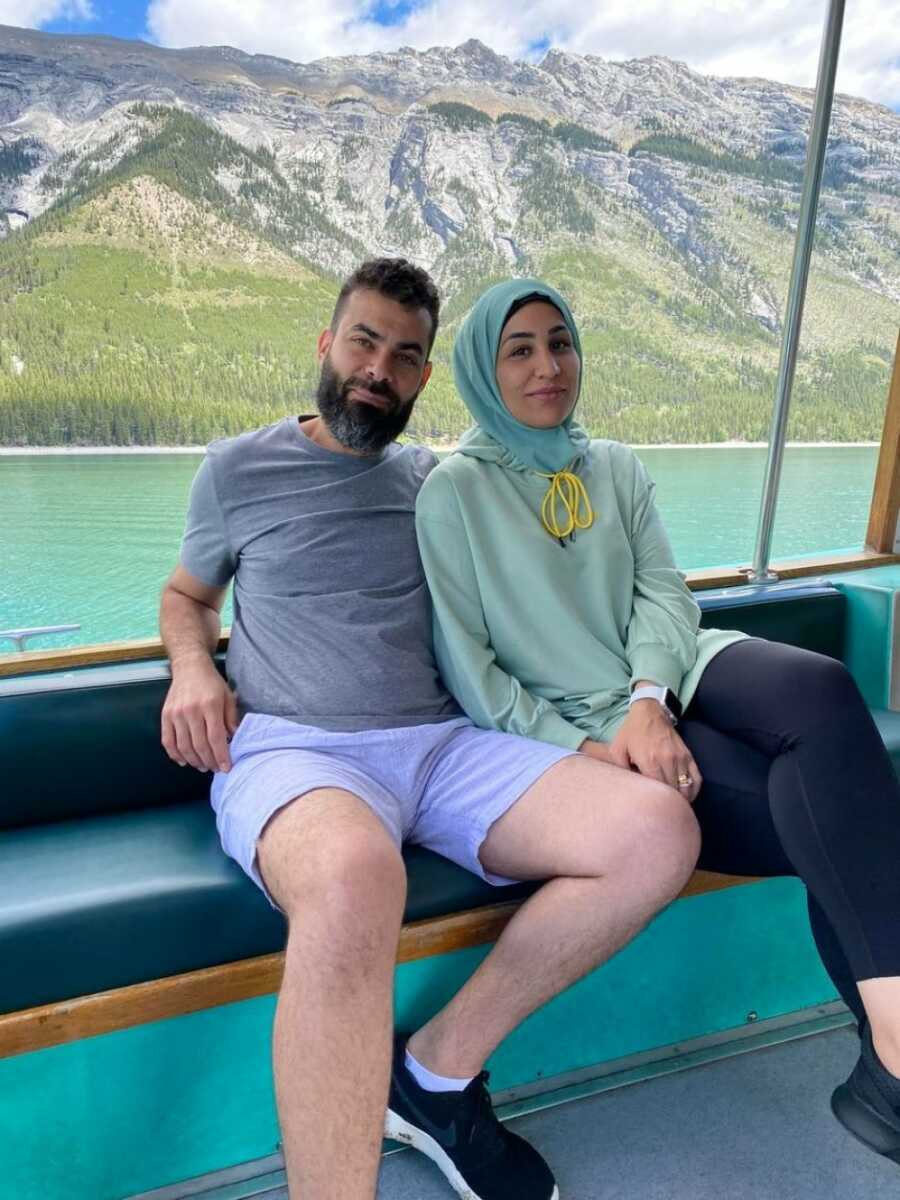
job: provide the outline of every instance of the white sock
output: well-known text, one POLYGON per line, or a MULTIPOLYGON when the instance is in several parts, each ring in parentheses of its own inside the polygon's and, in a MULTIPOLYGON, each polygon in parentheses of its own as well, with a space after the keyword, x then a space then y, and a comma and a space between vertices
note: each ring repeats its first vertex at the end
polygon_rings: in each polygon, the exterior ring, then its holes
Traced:
POLYGON ((442 1076, 432 1072, 417 1061, 407 1048, 405 1055, 405 1066, 421 1088, 431 1092, 462 1091, 471 1082, 471 1078, 455 1078, 442 1076))

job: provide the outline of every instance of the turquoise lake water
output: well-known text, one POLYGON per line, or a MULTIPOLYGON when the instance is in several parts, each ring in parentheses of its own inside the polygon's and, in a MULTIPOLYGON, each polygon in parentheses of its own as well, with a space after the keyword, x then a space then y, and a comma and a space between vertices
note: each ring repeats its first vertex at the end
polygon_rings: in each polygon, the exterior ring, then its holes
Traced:
MULTIPOLYGON (((201 456, 163 453, 146 455, 0 456, 0 628, 81 623, 80 633, 31 641, 32 649, 156 635, 158 593, 177 556, 189 486, 201 456)), ((758 448, 640 449, 639 453, 658 485, 657 499, 682 569, 746 563, 752 558, 766 451, 758 448)), ((774 543, 774 557, 799 556, 826 550, 860 548, 864 537, 877 457, 876 447, 797 448, 787 449, 774 543)), ((0 641, 0 653, 13 647, 0 641)))

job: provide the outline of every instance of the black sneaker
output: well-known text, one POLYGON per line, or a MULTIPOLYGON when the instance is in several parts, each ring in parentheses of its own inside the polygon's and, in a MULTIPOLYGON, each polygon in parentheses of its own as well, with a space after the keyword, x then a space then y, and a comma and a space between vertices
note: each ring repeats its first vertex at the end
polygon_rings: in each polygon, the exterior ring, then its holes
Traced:
POLYGON ((831 1103, 834 1114, 850 1133, 867 1146, 900 1165, 900 1081, 888 1072, 877 1057, 872 1040, 870 1029, 867 1022, 861 1032, 861 1055, 848 1080, 837 1088, 833 1094, 831 1103))
POLYGON ((494 1113, 487 1087, 489 1072, 483 1071, 460 1092, 431 1092, 419 1086, 405 1066, 406 1037, 398 1034, 395 1038, 392 1077, 385 1123, 385 1136, 419 1149, 435 1162, 459 1196, 466 1200, 558 1200, 559 1193, 549 1167, 531 1145, 505 1128, 494 1113))

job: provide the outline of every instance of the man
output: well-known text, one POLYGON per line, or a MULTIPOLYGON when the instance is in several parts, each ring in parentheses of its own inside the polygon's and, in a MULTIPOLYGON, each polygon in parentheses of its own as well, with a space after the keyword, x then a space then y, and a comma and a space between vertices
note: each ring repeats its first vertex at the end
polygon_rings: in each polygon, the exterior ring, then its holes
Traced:
POLYGON ((331 323, 318 340, 318 417, 293 418, 212 446, 194 482, 181 559, 162 593, 161 627, 173 671, 163 715, 163 745, 175 761, 216 772, 211 794, 224 847, 287 916, 289 933, 273 1039, 276 1089, 290 1192, 300 1200, 373 1200, 383 1131, 432 1156, 459 1194, 487 1200, 550 1200, 559 1195, 550 1170, 535 1150, 496 1122, 481 1071, 487 1056, 528 1014, 615 952, 680 891, 695 862, 699 841, 691 808, 668 786, 543 742, 476 729, 444 691, 432 657, 430 607, 413 531, 416 492, 435 461, 430 451, 395 443, 429 377, 440 303, 429 277, 403 259, 365 262, 342 286, 331 323), (486 960, 452 1001, 409 1039, 396 1038, 391 1071, 392 979, 405 896, 402 840, 426 845, 498 885, 517 879, 550 880, 521 907, 486 960), (226 685, 212 662, 226 587, 234 579, 234 614, 226 685))

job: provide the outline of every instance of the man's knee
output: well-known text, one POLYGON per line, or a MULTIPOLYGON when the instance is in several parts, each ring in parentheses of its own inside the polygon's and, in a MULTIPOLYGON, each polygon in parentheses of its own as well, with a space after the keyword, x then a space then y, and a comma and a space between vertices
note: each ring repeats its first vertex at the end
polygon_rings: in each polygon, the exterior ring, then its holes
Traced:
MULTIPOLYGON (((388 837, 373 839, 365 831, 353 830, 327 844, 316 847, 310 855, 307 877, 296 891, 302 903, 318 907, 338 917, 355 914, 357 920, 364 920, 367 912, 402 910, 406 892, 406 877, 404 864, 400 852, 388 837)), ((304 873, 304 864, 300 863, 300 871, 304 873)))
POLYGON ((357 832, 315 848, 307 862, 297 862, 297 885, 288 887, 284 906, 289 925, 286 970, 294 970, 296 979, 307 977, 312 973, 329 987, 346 992, 369 987, 376 981, 386 982, 393 971, 406 894, 405 868, 399 852, 390 840, 371 842, 362 832, 357 832))
POLYGON ((377 816, 348 793, 312 793, 295 801, 265 831, 258 845, 258 861, 262 877, 290 922, 307 918, 339 928, 344 924, 369 928, 401 918, 406 894, 406 875, 401 853, 377 816))

